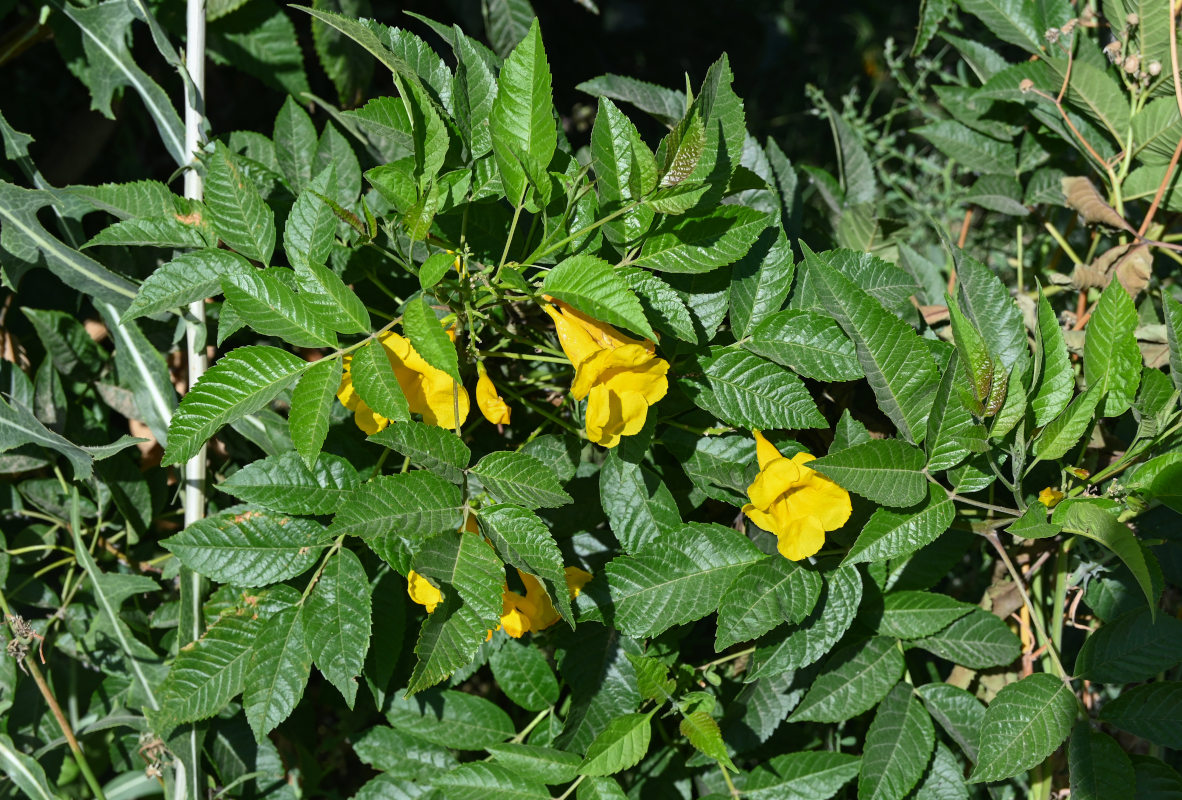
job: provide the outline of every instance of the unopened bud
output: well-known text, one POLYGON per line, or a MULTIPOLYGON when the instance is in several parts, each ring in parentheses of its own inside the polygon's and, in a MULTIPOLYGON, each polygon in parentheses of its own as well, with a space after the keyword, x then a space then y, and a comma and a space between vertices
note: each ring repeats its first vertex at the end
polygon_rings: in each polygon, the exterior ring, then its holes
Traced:
POLYGON ((1031 79, 1027 78, 1022 80, 1019 85, 1019 90, 1023 93, 1027 93, 1034 88, 1034 83, 1031 79))
POLYGON ((1161 74, 1162 69, 1162 65, 1160 61, 1155 60, 1150 62, 1147 69, 1150 75, 1155 77, 1161 74))
POLYGON ((1060 35, 1060 29, 1051 27, 1047 29, 1044 34, 1045 39, 1050 43, 1054 44, 1058 39, 1060 35))
POLYGON ((1126 17, 1126 21, 1127 25, 1131 27, 1139 25, 1139 16, 1135 13, 1129 13, 1126 17))
POLYGON ((1121 43, 1114 40, 1106 45, 1103 50, 1111 63, 1116 63, 1120 57, 1121 43))
POLYGON ((1140 55, 1133 54, 1125 58, 1122 67, 1125 72, 1131 75, 1136 73, 1138 71, 1140 64, 1140 55))

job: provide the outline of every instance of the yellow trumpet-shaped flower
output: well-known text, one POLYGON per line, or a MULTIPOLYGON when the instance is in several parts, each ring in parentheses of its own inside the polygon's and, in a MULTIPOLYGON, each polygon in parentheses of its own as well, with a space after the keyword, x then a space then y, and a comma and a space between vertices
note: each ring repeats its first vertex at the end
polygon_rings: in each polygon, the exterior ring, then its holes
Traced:
MULTIPOLYGON (((508 635, 518 638, 528 631, 541 631, 553 625, 561 619, 542 583, 534 576, 518 569, 518 574, 526 591, 525 596, 506 589, 503 595, 503 614, 501 618, 502 626, 508 635)), ((583 586, 594 577, 589 573, 577 567, 566 567, 565 574, 570 599, 577 597, 583 586)))
POLYGON ((633 339, 610 326, 594 319, 557 300, 556 307, 549 305, 544 307, 554 322, 560 344, 577 371, 570 391, 577 400, 588 399, 585 419, 587 436, 592 441, 609 448, 618 445, 621 436, 634 435, 644 427, 649 407, 664 397, 668 390, 668 362, 656 355, 653 341, 633 339))
POLYGON ((424 606, 429 614, 433 612, 435 608, 442 600, 442 594, 439 589, 431 584, 420 574, 412 570, 408 573, 408 593, 412 601, 424 606))
POLYGON ((478 379, 475 392, 477 405, 483 415, 491 424, 509 425, 511 412, 508 406, 498 393, 482 362, 477 362, 478 379))
POLYGON ((799 453, 790 459, 785 457, 758 431, 754 431, 760 472, 747 490, 751 501, 741 509, 755 524, 778 537, 778 550, 784 557, 795 561, 810 557, 822 548, 826 531, 836 530, 848 520, 852 510, 849 493, 827 477, 805 466, 816 457, 806 453, 799 453))
MULTIPOLYGON (((458 399, 459 425, 465 420, 471 407, 467 391, 444 372, 426 362, 413 347, 408 339, 391 331, 381 335, 379 340, 412 413, 421 414, 426 423, 448 428, 456 427, 456 407, 458 399)), ((337 397, 346 408, 353 411, 356 424, 367 434, 373 434, 385 428, 390 421, 369 407, 356 392, 351 375, 351 356, 345 355, 343 361, 344 369, 337 397)))
POLYGON ((1049 509, 1057 505, 1065 496, 1063 492, 1051 487, 1046 487, 1038 494, 1038 500, 1049 509))

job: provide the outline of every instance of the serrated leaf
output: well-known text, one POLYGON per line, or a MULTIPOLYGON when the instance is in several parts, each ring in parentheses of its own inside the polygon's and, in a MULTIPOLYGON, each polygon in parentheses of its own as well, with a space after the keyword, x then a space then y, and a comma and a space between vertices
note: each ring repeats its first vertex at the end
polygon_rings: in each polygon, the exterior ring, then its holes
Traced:
POLYGON ((638 266, 671 273, 704 273, 733 263, 745 255, 771 221, 767 214, 753 209, 735 205, 724 205, 714 209, 706 216, 674 216, 646 238, 640 255, 633 263, 638 266))
POLYGON ((884 608, 877 628, 880 634, 901 639, 914 639, 934 634, 971 611, 975 607, 942 594, 913 590, 888 593, 884 599, 884 608))
POLYGON ((5 774, 21 792, 33 800, 54 800, 60 796, 50 789, 45 772, 36 760, 17 749, 11 739, 6 735, 0 734, 0 766, 5 774))
POLYGON ((244 679, 243 705, 248 721, 258 740, 262 740, 267 734, 288 717, 301 698, 308 678, 312 659, 305 644, 301 610, 298 606, 290 606, 281 610, 263 623, 253 643, 244 679))
POLYGON ((274 214, 262 199, 253 183, 244 173, 224 144, 216 141, 214 152, 209 156, 204 184, 204 199, 209 223, 221 239, 231 248, 252 260, 268 265, 275 245, 275 227, 274 214))
POLYGON ((986 342, 991 358, 1001 365, 1003 371, 1009 373, 1013 367, 1028 358, 1026 332, 1021 313, 1006 287, 990 269, 961 250, 956 256, 959 305, 980 331, 986 342))
POLYGON ((1166 332, 1169 351, 1170 377, 1176 389, 1182 390, 1182 304, 1165 293, 1162 293, 1162 304, 1166 325, 1166 332))
POLYGON ((427 539, 418 549, 412 561, 412 569, 418 573, 455 590, 469 608, 476 613, 487 628, 495 627, 502 612, 502 587, 504 583, 503 564, 493 549, 479 536, 463 531, 450 531, 427 539))
POLYGON ((839 722, 861 714, 882 700, 902 675, 904 666, 903 657, 895 639, 884 637, 876 637, 844 647, 833 654, 789 720, 796 721, 839 722))
POLYGON ((262 624, 245 613, 231 612, 222 616, 196 641, 180 650, 158 692, 160 708, 153 718, 153 729, 162 732, 172 731, 177 725, 211 717, 219 711, 236 695, 243 690, 245 673, 253 642, 262 624))
POLYGON ((1079 708, 1078 702, 1070 687, 1052 675, 1041 673, 1029 676, 1003 687, 986 710, 982 727, 979 759, 968 780, 974 783, 1001 780, 1021 773, 1044 760, 1066 739, 1079 708))
POLYGON ((61 191, 71 196, 79 198, 98 209, 110 213, 118 219, 128 219, 165 216, 176 212, 179 199, 162 182, 151 180, 141 180, 127 183, 109 183, 96 186, 65 186, 61 191))
POLYGON ((1084 373, 1088 387, 1103 396, 1102 413, 1105 417, 1119 416, 1131 406, 1140 380, 1141 354, 1136 342, 1137 313, 1132 299, 1119 281, 1114 280, 1105 288, 1088 323, 1084 347, 1084 373))
POLYGON ((980 732, 986 709, 983 703, 964 689, 944 683, 932 683, 917 688, 917 692, 922 699, 930 714, 941 726, 948 735, 961 749, 971 762, 976 762, 979 750, 980 732))
POLYGON ((825 800, 833 796, 846 784, 858 775, 861 759, 851 754, 822 751, 808 751, 779 755, 753 770, 739 783, 744 797, 754 800, 825 800))
POLYGON ((884 309, 880 304, 845 277, 826 264, 806 246, 802 244, 810 276, 821 301, 855 344, 857 355, 880 407, 908 440, 920 444, 926 433, 925 426, 938 380, 933 362, 926 347, 911 327, 884 309))
POLYGON ((276 160, 293 193, 300 196, 313 178, 312 165, 317 146, 317 136, 315 128, 309 115, 295 100, 292 96, 288 94, 275 120, 273 134, 276 160))
POLYGON ((782 228, 777 226, 764 232, 748 254, 732 267, 730 299, 730 322, 736 338, 748 337, 769 316, 780 310, 789 291, 795 272, 795 264, 790 244, 782 228))
POLYGON ((812 611, 820 595, 823 581, 818 573, 777 555, 773 555, 754 563, 737 576, 725 595, 718 616, 715 650, 720 652, 735 643, 755 638, 784 623, 798 623, 812 611))
POLYGON ((742 344, 745 349, 772 360, 807 378, 824 381, 847 381, 863 377, 864 373, 857 356, 855 346, 833 319, 811 311, 789 309, 773 314, 762 321, 742 344))
POLYGON ((668 668, 660 661, 651 657, 627 654, 628 659, 635 669, 636 675, 636 685, 642 697, 662 703, 671 700, 676 689, 676 681, 669 677, 668 668))
POLYGON ((1099 731, 1093 731, 1088 722, 1080 720, 1072 730, 1068 751, 1068 761, 1070 773, 1070 796, 1075 800, 1102 800, 1126 796, 1130 788, 1138 784, 1132 763, 1122 747, 1109 736, 1099 731))
POLYGON ((1081 535, 1100 543, 1117 555, 1131 571, 1144 593, 1150 607, 1154 607, 1157 599, 1154 591, 1152 578, 1143 549, 1136 537, 1125 523, 1120 522, 1112 515, 1090 503, 1072 503, 1061 522, 1064 531, 1081 535))
POLYGON ((850 627, 862 597, 862 578, 856 567, 845 566, 827 575, 820 597, 812 612, 800 624, 783 626, 762 639, 757 643, 748 680, 754 680, 810 665, 826 654, 850 627))
POLYGON ((1020 641, 997 616, 982 609, 974 609, 934 635, 914 641, 912 644, 953 662, 974 669, 983 669, 1011 664, 1018 656, 1021 649, 1020 641))
POLYGON ((251 510, 239 513, 231 511, 197 521, 161 543, 191 569, 216 581, 250 587, 266 586, 298 575, 315 565, 328 542, 323 526, 309 519, 285 516, 278 513, 251 510))
POLYGON ((1177 749, 1182 746, 1182 682, 1160 681, 1123 690, 1120 695, 1107 703, 1100 711, 1100 719, 1129 733, 1165 747, 1177 749))
POLYGON ((225 355, 205 373, 182 399, 169 427, 169 442, 164 455, 163 464, 179 464, 191 458, 210 437, 226 424, 262 409, 276 397, 311 365, 288 351, 266 346, 248 346, 234 349, 225 355))
POLYGON ((335 182, 326 196, 343 208, 352 208, 357 201, 361 188, 361 172, 359 163, 353 148, 332 121, 326 123, 321 133, 312 165, 313 174, 319 174, 332 164, 335 182))
POLYGON ((350 289, 336 273, 313 260, 295 267, 296 276, 300 289, 299 297, 312 309, 316 317, 337 332, 349 334, 369 333, 371 327, 369 314, 360 298, 350 289))
POLYGON ((224 275, 221 279, 222 290, 241 320, 259 333, 280 338, 295 346, 306 347, 337 347, 337 337, 330 327, 312 308, 302 293, 298 295, 276 276, 264 270, 224 275))
POLYGON ((510 768, 496 763, 475 762, 463 764, 452 771, 434 776, 431 781, 431 785, 442 791, 449 800, 548 800, 552 796, 543 783, 523 775, 510 768))
POLYGON ((362 762, 386 773, 389 777, 404 780, 415 780, 428 779, 442 770, 449 770, 459 765, 456 759, 447 749, 396 728, 383 725, 375 725, 353 743, 353 749, 362 762))
POLYGON ((1168 615, 1153 615, 1146 606, 1108 622, 1088 636, 1077 657, 1074 667, 1075 676, 1094 682, 1105 683, 1133 683, 1152 679, 1155 675, 1165 672, 1182 660, 1182 622, 1168 615))
POLYGON ((541 579, 551 599, 562 616, 569 621, 573 619, 564 572, 562 555, 554 538, 540 517, 528 510, 514 505, 494 505, 480 509, 478 517, 481 532, 488 537, 503 560, 508 564, 536 576, 541 579))
POLYGON ((134 299, 123 316, 126 321, 163 312, 221 293, 221 277, 233 274, 248 274, 252 269, 248 262, 239 255, 226 250, 207 249, 183 254, 157 268, 141 285, 134 299))
POLYGON ((349 366, 353 388, 364 402, 380 416, 398 422, 406 422, 410 420, 409 404, 384 346, 374 339, 353 353, 349 366))
POLYGON ((622 771, 636 765, 647 753, 651 738, 651 719, 654 712, 645 714, 635 713, 622 715, 614 718, 589 746, 585 757, 579 768, 579 773, 584 775, 603 776, 622 771))
POLYGON ((577 777, 577 768, 582 759, 578 755, 550 747, 515 743, 492 744, 486 748, 495 762, 550 785, 567 783, 577 777))
POLYGON ((657 338, 648 323, 640 303, 625 280, 608 262, 590 255, 576 255, 562 261, 547 273, 542 285, 542 291, 603 322, 629 330, 650 340, 657 338))
POLYGON ((699 710, 686 715, 682 720, 679 726, 679 730, 688 740, 693 747, 731 771, 738 772, 727 751, 718 724, 706 711, 699 710))
POLYGON ((686 112, 686 97, 683 93, 633 78, 612 74, 605 74, 579 84, 575 88, 597 97, 606 97, 618 101, 628 103, 649 114, 665 125, 671 127, 677 124, 686 112))
POLYGON ((745 536, 718 525, 708 524, 692 524, 673 531, 631 556, 618 556, 608 564, 606 571, 618 629, 632 636, 654 636, 671 627, 698 619, 716 610, 726 590, 741 571, 764 556, 745 536))
POLYGON ((698 399, 706 402, 707 409, 730 424, 749 429, 796 429, 825 427, 826 423, 806 387, 797 376, 751 353, 739 351, 725 351, 708 363, 704 371, 713 394, 698 399))
POLYGON ((945 120, 913 129, 915 133, 926 139, 942 153, 970 171, 987 174, 1011 174, 1015 169, 1015 149, 1007 142, 1001 142, 954 120, 945 120))
POLYGON ((390 532, 406 540, 427 538, 445 531, 458 529, 463 522, 461 514, 464 504, 461 493, 457 487, 444 479, 427 471, 418 470, 404 474, 381 476, 357 488, 338 511, 329 530, 332 536, 349 535, 371 538, 390 532))
POLYGON ((455 99, 455 119, 468 144, 471 156, 476 159, 488 153, 492 147, 489 119, 497 91, 497 84, 490 65, 481 56, 474 43, 456 26, 453 30, 453 47, 457 62, 455 73, 453 95, 455 99))
POLYGON ((369 582, 365 569, 356 555, 344 547, 327 561, 318 581, 304 604, 302 621, 308 650, 320 671, 342 694, 349 708, 353 707, 357 689, 356 677, 360 675, 370 643, 371 623, 371 599, 369 582))
POLYGON ((489 123, 494 153, 506 194, 511 203, 521 206, 529 183, 540 187, 557 144, 557 132, 552 112, 553 104, 551 78, 538 22, 534 19, 525 35, 516 45, 503 64, 498 81, 498 92, 492 106, 489 123))
POLYGON ((860 800, 899 800, 907 795, 918 782, 928 764, 935 742, 934 726, 922 703, 915 697, 911 685, 899 682, 890 692, 879 706, 867 732, 859 777, 858 792, 860 800))
POLYGON ((1060 415, 1042 429, 1032 442, 1032 451, 1036 460, 1051 460, 1060 458, 1073 448, 1093 421, 1093 417, 1102 395, 1100 391, 1089 388, 1077 396, 1060 415))
POLYGON ((170 216, 129 219, 116 222, 106 227, 81 246, 80 250, 98 246, 175 248, 182 249, 211 247, 214 243, 213 238, 199 224, 190 224, 178 219, 174 211, 170 216))
POLYGON ((407 421, 391 425, 379 432, 370 436, 368 440, 390 448, 410 459, 412 463, 436 472, 448 480, 459 484, 463 478, 463 473, 471 457, 471 450, 453 431, 430 424, 414 421, 407 421))
POLYGON ((913 505, 922 501, 929 493, 928 482, 923 471, 926 459, 922 451, 906 442, 895 439, 874 439, 863 444, 853 446, 810 462, 811 468, 822 473, 847 490, 855 492, 879 504, 900 507, 913 505))
POLYGON ((457 750, 479 750, 489 745, 501 742, 514 735, 514 726, 508 714, 488 699, 452 690, 422 693, 415 697, 404 697, 399 693, 392 698, 385 715, 393 726, 433 743, 457 750))
POLYGON ((921 505, 902 512, 898 512, 883 508, 877 509, 864 526, 858 538, 844 559, 842 564, 852 564, 862 562, 878 562, 911 554, 935 540, 951 526, 955 515, 955 505, 941 486, 928 484, 928 496, 921 505))
POLYGON ((1037 330, 1041 367, 1038 389, 1031 401, 1031 408, 1034 414, 1035 427, 1043 427, 1060 414, 1070 401, 1075 388, 1075 377, 1065 342, 1062 329, 1040 286, 1037 313, 1037 330))
POLYGON ((490 654, 489 663, 498 686, 512 702, 525 709, 536 712, 541 711, 555 704, 559 697, 559 685, 545 657, 539 649, 510 639, 499 649, 490 654))
MULTIPOLYGON (((371 84, 374 60, 350 44, 342 33, 315 18, 312 22, 312 36, 315 50, 321 65, 336 88, 338 98, 342 107, 355 106, 364 95, 365 89, 371 84)), ((315 8, 343 13, 356 18, 372 17, 372 10, 369 0, 312 0, 315 8)))
POLYGON ((634 463, 621 456, 616 448, 608 451, 599 475, 599 492, 601 503, 612 530, 625 552, 634 553, 648 544, 662 538, 664 534, 680 526, 682 521, 675 499, 663 481, 643 464, 634 463))
POLYGON ((416 663, 406 690, 408 696, 412 695, 443 681, 458 669, 471 661, 488 631, 488 624, 473 610, 462 602, 457 594, 446 598, 425 620, 415 647, 416 663))
POLYGON ((326 452, 310 465, 292 451, 250 463, 236 472, 218 486, 220 490, 241 500, 276 512, 292 514, 323 515, 335 513, 343 502, 361 482, 359 475, 348 460, 326 452))
POLYGON ((314 363, 300 379, 292 393, 289 417, 289 432, 294 446, 307 465, 312 466, 324 443, 329 427, 333 403, 341 381, 342 364, 339 358, 326 358, 314 363))
POLYGON ((986 451, 987 445, 984 428, 974 420, 954 391, 960 377, 959 366, 959 355, 954 351, 942 375, 928 420, 925 444, 928 454, 927 470, 931 472, 956 467, 973 453, 986 451))
POLYGON ((481 482, 490 493, 503 502, 512 503, 529 508, 555 508, 571 502, 572 498, 561 487, 554 472, 535 458, 519 452, 502 451, 488 454, 471 468, 470 472, 480 478, 481 482))
POLYGON ((442 371, 453 379, 457 384, 461 382, 458 357, 454 343, 444 330, 432 308, 428 303, 425 296, 421 295, 416 299, 408 301, 403 308, 403 328, 414 349, 430 365, 442 371))
POLYGON ((651 272, 633 267, 616 267, 617 272, 623 275, 638 297, 646 317, 655 320, 658 327, 672 334, 683 341, 694 343, 698 341, 694 326, 694 321, 689 312, 684 301, 677 291, 651 272))

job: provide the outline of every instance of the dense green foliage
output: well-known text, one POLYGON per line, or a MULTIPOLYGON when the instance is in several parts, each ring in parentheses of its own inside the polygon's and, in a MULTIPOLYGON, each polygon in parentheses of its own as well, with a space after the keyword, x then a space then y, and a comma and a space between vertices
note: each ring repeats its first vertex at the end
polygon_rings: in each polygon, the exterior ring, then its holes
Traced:
POLYGON ((212 101, 197 161, 188 164, 181 110, 162 86, 184 73, 177 11, 133 0, 49 7, 57 48, 99 112, 129 114, 167 169, 111 184, 54 186, 0 107, 0 335, 1 592, 8 656, 0 664, 0 797, 747 798, 1171 798, 1182 792, 1182 621, 1182 407, 1182 189, 1176 189, 1182 125, 1176 31, 1167 0, 925 0, 911 57, 884 43, 885 78, 871 98, 807 95, 832 134, 835 169, 790 161, 785 142, 757 132, 726 54, 671 89, 613 73, 579 78, 595 109, 584 128, 555 109, 555 56, 527 0, 484 0, 484 39, 417 14, 383 25, 352 0, 282 8, 263 0, 210 2, 210 59, 262 79, 281 100, 263 130, 222 130, 212 101), (191 168, 203 177, 201 198, 170 189, 191 168), (334 86, 336 105, 310 93, 311 69, 334 86), (208 478, 187 487, 184 466, 209 462, 208 478), (213 363, 190 387, 186 371, 208 350, 213 363), (311 28, 314 59, 300 51, 296 24, 311 28))

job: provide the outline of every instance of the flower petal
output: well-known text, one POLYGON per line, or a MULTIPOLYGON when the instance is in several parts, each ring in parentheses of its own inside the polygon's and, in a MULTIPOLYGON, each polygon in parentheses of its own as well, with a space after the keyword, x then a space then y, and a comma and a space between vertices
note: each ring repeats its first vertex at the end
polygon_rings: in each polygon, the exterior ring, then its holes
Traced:
POLYGON ((794 520, 785 532, 778 534, 778 551, 787 559, 797 561, 810 557, 820 550, 824 543, 824 529, 819 520, 814 517, 802 517, 794 520))
POLYGON ((484 417, 492 424, 508 425, 510 421, 510 409, 498 392, 481 361, 477 363, 478 379, 475 392, 477 405, 484 417))
POLYGON ((762 469, 748 489, 748 495, 754 505, 765 510, 769 510, 778 498, 795 487, 801 479, 801 470, 792 460, 781 457, 770 462, 762 469))
POLYGON ((605 385, 597 384, 591 390, 588 400, 585 422, 588 439, 609 448, 617 446, 621 436, 637 434, 643 428, 647 415, 648 405, 641 394, 633 392, 618 394, 605 385))
POLYGON ((426 578, 411 569, 408 575, 408 594, 415 603, 425 606, 427 612, 431 613, 442 599, 442 595, 439 589, 428 582, 426 578))
POLYGON ((776 447, 758 430, 754 430, 753 433, 757 448, 757 458, 759 466, 761 470, 766 468, 768 464, 777 459, 783 457, 776 447))

